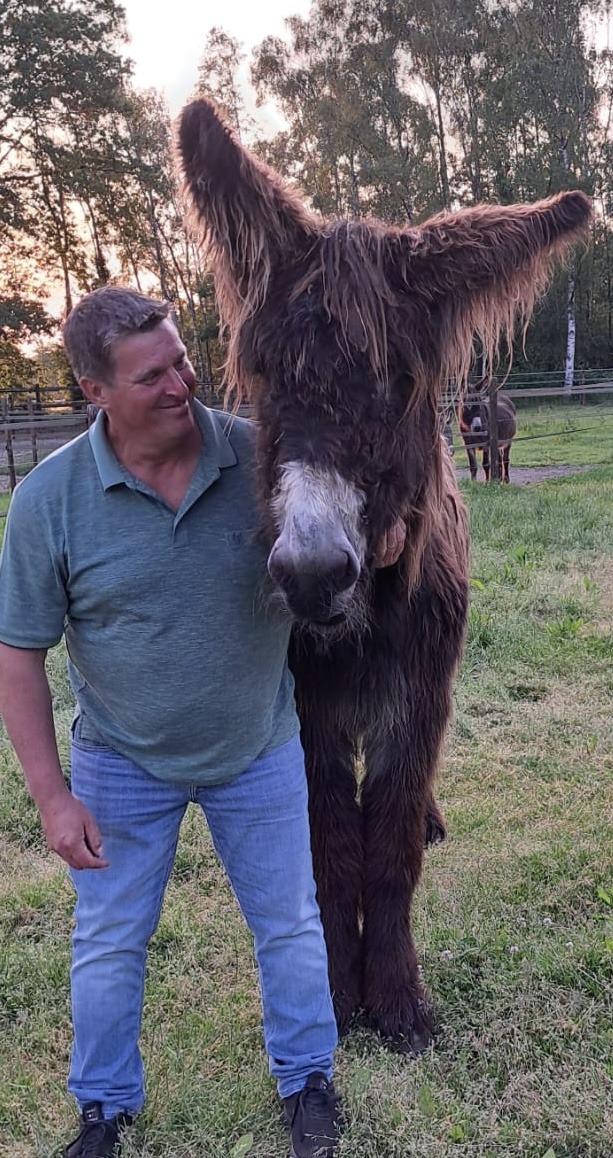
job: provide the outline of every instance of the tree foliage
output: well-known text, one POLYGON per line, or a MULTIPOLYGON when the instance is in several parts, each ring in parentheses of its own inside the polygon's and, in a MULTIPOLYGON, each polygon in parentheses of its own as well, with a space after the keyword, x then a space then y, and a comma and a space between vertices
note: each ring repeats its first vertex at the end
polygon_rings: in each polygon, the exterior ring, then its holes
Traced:
MULTIPOLYGON (((25 338, 28 318, 33 324, 31 290, 61 293, 64 315, 71 310, 75 296, 112 280, 123 280, 164 296, 173 302, 191 344, 194 361, 201 376, 209 380, 215 355, 210 338, 212 303, 211 288, 184 227, 184 214, 178 198, 172 160, 172 132, 168 113, 159 92, 137 93, 130 86, 131 65, 123 53, 126 40, 124 11, 114 0, 0 0, 0 67, 4 80, 0 92, 0 248, 7 256, 0 291, 0 319, 22 316, 21 331, 12 338, 25 338)), ((42 333, 41 315, 28 334, 42 333)))
MULTIPOLYGON (((285 38, 267 37, 250 56, 252 95, 261 103, 271 102, 284 118, 284 129, 271 138, 258 137, 249 107, 245 48, 220 27, 212 28, 203 44, 195 92, 215 98, 241 136, 287 177, 299 183, 313 207, 323 213, 358 217, 374 214, 390 222, 415 225, 434 212, 486 200, 530 200, 576 185, 594 195, 597 211, 591 242, 566 279, 560 276, 529 330, 527 353, 532 367, 561 368, 569 357, 568 326, 576 323, 577 364, 613 365, 613 242, 609 225, 613 202, 613 58, 594 38, 601 7, 596 0, 344 0, 313 0, 308 17, 290 17, 285 38)), ((49 298, 68 312, 77 296, 110 280, 127 282, 172 301, 200 378, 218 381, 223 354, 218 341, 213 286, 188 232, 173 165, 172 121, 159 91, 136 92, 132 86, 123 8, 117 0, 0 0, 0 357, 2 381, 32 374, 33 344, 47 342, 49 298)), ((45 375, 65 373, 47 354, 37 356, 45 375)))
POLYGON ((308 17, 288 20, 289 39, 267 38, 254 53, 253 80, 260 99, 272 99, 281 106, 288 128, 268 145, 267 155, 299 180, 314 205, 325 213, 376 214, 396 223, 417 222, 435 211, 490 200, 506 202, 538 199, 568 187, 581 187, 597 198, 603 214, 595 224, 590 250, 554 289, 529 332, 528 357, 534 366, 560 367, 575 354, 566 338, 576 323, 581 363, 612 362, 610 243, 607 215, 611 205, 611 115, 613 73, 611 53, 594 45, 593 28, 603 6, 594 0, 496 0, 386 0, 314 0, 308 17))

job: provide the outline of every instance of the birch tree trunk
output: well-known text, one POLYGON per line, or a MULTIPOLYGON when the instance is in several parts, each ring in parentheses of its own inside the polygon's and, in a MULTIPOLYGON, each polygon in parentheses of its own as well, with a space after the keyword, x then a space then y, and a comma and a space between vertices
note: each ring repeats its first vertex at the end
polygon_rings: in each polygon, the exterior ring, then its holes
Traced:
POLYGON ((492 376, 489 381, 488 386, 489 412, 489 441, 490 463, 490 480, 493 482, 500 482, 499 440, 498 433, 498 381, 492 376))
POLYGON ((567 297, 567 336, 564 383, 564 393, 570 395, 573 387, 575 358, 576 334, 575 295, 575 277, 574 272, 570 271, 568 276, 567 297))
MULTIPOLYGON (((564 391, 567 396, 571 394, 573 386, 575 359, 576 337, 575 283, 575 275, 573 270, 569 270, 567 288, 567 336, 564 383, 564 391)), ((561 157, 564 170, 570 173, 570 165, 568 149, 568 141, 564 140, 561 145, 561 157)))

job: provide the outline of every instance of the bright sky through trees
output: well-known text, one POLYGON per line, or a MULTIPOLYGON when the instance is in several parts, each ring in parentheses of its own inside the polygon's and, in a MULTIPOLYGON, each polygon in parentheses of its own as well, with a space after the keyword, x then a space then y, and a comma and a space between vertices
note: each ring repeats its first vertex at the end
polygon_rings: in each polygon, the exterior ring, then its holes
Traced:
POLYGON ((193 90, 197 77, 197 66, 209 30, 214 26, 221 27, 249 50, 269 35, 284 35, 284 19, 292 15, 307 16, 311 0, 266 0, 262 5, 249 0, 224 0, 223 5, 214 5, 204 0, 174 0, 169 4, 154 0, 122 0, 131 41, 126 50, 135 63, 134 81, 138 87, 155 87, 164 91, 171 113, 176 113, 193 90))

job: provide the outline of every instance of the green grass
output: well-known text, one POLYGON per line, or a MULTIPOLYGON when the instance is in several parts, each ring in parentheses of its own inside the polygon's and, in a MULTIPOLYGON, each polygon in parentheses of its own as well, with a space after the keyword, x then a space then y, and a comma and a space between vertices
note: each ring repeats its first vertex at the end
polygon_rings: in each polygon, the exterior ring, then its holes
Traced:
MULTIPOLYGON (((464 487, 473 529, 473 596, 469 634, 439 791, 451 834, 445 846, 429 851, 415 909, 417 944, 438 1019, 437 1043, 417 1062, 390 1054, 367 1032, 354 1033, 339 1051, 338 1080, 352 1121, 338 1158, 609 1158, 613 1152, 613 745, 613 470, 608 468, 527 488, 464 487)), ((288 1149, 261 1045, 257 979, 250 943, 199 816, 187 816, 158 934, 152 945, 143 1034, 148 1080, 148 1106, 125 1149, 126 1158, 283 1158, 288 1149)), ((75 1119, 64 1086, 70 1040, 67 980, 72 897, 63 867, 46 850, 8 743, 0 739, 0 1155, 45 1158, 58 1153, 75 1119)), ((52 656, 52 677, 63 755, 71 708, 60 649, 52 656)))
POLYGON ((512 463, 517 466, 558 465, 613 465, 613 407, 611 398, 606 396, 602 403, 583 406, 558 404, 534 409, 519 407, 518 412, 518 430, 512 451, 512 463))

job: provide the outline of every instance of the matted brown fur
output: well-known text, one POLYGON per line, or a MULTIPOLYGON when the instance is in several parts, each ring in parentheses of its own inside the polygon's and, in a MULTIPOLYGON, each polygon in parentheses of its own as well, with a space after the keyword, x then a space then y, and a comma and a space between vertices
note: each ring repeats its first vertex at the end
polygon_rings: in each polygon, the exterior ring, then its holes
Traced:
MULTIPOLYGON (((334 1003, 342 1031, 358 1011, 399 1049, 420 1050, 430 1039, 431 1021, 411 933, 410 908, 422 865, 424 843, 444 836, 444 825, 432 794, 467 619, 469 582, 466 514, 440 433, 438 410, 441 387, 451 374, 461 383, 468 375, 476 333, 488 362, 494 362, 501 337, 509 338, 518 316, 525 325, 553 265, 587 229, 591 212, 587 197, 576 190, 534 205, 482 206, 439 216, 416 228, 398 229, 376 221, 324 221, 310 213, 283 180, 241 146, 210 103, 197 101, 182 112, 178 149, 193 218, 214 272, 221 315, 228 340, 227 384, 237 397, 253 401, 259 429, 258 461, 263 521, 272 545, 279 533, 274 499, 288 463, 344 479, 363 505, 356 550, 360 555, 359 577, 350 583, 322 570, 306 586, 348 586, 343 622, 302 622, 294 633, 290 652, 307 766, 314 865, 328 949, 334 1003), (405 551, 394 567, 375 569, 376 545, 399 516, 406 522, 405 551), (358 792, 356 777, 358 757, 364 769, 358 792)), ((284 593, 292 606, 290 576, 284 593)))

